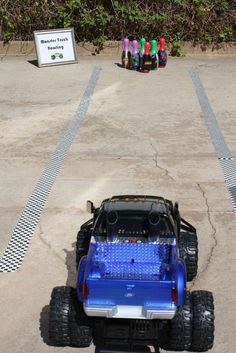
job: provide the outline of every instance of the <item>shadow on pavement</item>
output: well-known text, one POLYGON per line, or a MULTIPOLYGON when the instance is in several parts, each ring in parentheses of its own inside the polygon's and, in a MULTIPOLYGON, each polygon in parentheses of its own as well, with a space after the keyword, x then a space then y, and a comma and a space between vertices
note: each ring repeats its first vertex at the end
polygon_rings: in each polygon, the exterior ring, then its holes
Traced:
POLYGON ((75 241, 72 245, 73 250, 71 250, 63 249, 66 255, 65 263, 67 268, 68 273, 67 277, 66 286, 76 287, 76 278, 77 274, 76 267, 76 257, 75 253, 76 243, 75 241))
POLYGON ((123 68, 122 64, 118 63, 113 63, 118 67, 123 68))
POLYGON ((38 67, 38 61, 36 60, 28 60, 28 64, 29 63, 37 67, 38 67))

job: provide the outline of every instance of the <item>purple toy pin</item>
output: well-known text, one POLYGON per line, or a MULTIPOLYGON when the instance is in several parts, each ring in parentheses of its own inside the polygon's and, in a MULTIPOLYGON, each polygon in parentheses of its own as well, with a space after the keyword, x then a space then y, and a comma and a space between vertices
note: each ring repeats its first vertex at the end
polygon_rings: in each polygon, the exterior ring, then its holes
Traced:
POLYGON ((131 67, 133 70, 137 70, 139 67, 139 54, 138 45, 139 45, 137 40, 133 40, 132 43, 132 48, 131 63, 131 67))
POLYGON ((125 68, 129 68, 130 66, 130 57, 131 55, 129 49, 129 40, 128 38, 124 38, 123 43, 122 61, 122 66, 125 68))
POLYGON ((135 54, 138 54, 138 41, 137 40, 133 40, 132 44, 133 52, 131 53, 135 54))

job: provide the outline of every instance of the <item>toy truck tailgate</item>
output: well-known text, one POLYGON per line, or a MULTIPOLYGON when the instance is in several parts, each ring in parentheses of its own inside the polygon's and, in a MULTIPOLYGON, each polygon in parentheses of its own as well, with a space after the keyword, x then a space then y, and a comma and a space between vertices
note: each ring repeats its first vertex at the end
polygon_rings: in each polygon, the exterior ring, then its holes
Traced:
POLYGON ((169 265, 171 248, 171 244, 135 243, 114 243, 103 242, 92 244, 90 251, 86 277, 87 297, 83 304, 87 315, 95 316, 118 317, 130 317, 132 311, 132 317, 141 318, 168 318, 173 317, 176 308, 172 300, 172 289, 174 284, 170 276, 169 265))

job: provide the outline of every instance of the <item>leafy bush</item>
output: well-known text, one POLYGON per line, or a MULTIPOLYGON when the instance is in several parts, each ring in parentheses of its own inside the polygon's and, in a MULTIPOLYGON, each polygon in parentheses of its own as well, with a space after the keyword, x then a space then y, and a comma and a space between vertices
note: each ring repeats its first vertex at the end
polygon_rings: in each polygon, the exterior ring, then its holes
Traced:
POLYGON ((0 34, 3 41, 16 40, 32 40, 34 30, 53 28, 62 28, 75 27, 76 41, 89 41, 101 48, 105 40, 119 40, 125 36, 131 38, 143 36, 150 39, 164 35, 167 41, 172 43, 172 52, 176 55, 182 55, 181 46, 182 41, 191 41, 195 44, 216 44, 222 42, 236 40, 236 11, 235 0, 164 0, 154 1, 148 0, 144 1, 132 0, 69 0, 65 1, 59 0, 13 0, 9 1, 0 0, 0 34))

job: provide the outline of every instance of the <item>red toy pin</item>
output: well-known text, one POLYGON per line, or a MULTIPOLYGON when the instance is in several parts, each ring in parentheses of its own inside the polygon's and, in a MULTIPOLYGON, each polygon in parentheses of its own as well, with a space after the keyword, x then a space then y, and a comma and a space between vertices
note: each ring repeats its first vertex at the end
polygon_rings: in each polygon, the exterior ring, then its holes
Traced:
POLYGON ((150 53, 150 44, 148 41, 146 44, 145 42, 144 53, 142 63, 142 72, 147 73, 151 70, 152 65, 152 61, 150 53))
POLYGON ((158 52, 159 63, 159 67, 162 68, 164 68, 166 66, 167 60, 167 53, 166 48, 165 39, 166 38, 162 37, 160 39, 160 48, 158 52))

